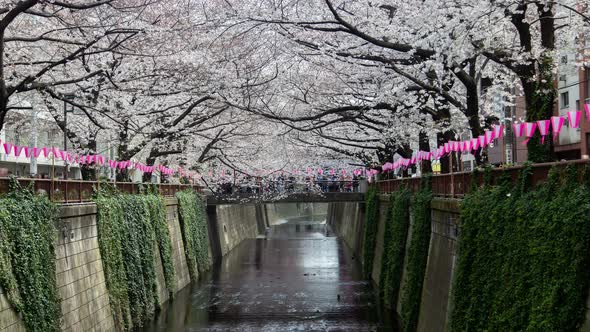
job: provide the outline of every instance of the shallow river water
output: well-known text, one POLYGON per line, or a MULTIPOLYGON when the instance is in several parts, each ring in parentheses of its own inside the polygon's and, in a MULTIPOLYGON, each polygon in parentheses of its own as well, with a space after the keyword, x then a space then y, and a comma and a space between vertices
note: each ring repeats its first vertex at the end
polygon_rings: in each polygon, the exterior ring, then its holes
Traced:
POLYGON ((377 302, 371 283, 362 280, 358 262, 350 255, 343 242, 334 236, 324 223, 300 217, 287 220, 282 224, 273 226, 268 230, 266 239, 250 239, 242 243, 219 262, 199 283, 188 287, 178 294, 173 302, 166 305, 154 322, 146 327, 144 331, 329 331, 395 331, 391 324, 377 308, 377 302))

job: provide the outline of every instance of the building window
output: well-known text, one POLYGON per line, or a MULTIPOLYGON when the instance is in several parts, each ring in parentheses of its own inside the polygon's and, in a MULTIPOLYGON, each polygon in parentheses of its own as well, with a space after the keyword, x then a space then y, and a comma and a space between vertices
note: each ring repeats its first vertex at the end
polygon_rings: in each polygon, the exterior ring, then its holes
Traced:
POLYGON ((562 92, 560 98, 561 109, 565 109, 569 108, 569 92, 562 92))
POLYGON ((565 83, 563 84, 567 84, 567 76, 565 75, 560 75, 559 77, 559 81, 561 81, 565 83))
POLYGON ((586 92, 585 96, 586 100, 586 103, 590 103, 590 67, 586 67, 588 68, 585 68, 585 72, 586 88, 586 92))
POLYGON ((565 64, 564 65, 568 63, 568 57, 567 55, 563 55, 561 58, 561 64, 565 64))

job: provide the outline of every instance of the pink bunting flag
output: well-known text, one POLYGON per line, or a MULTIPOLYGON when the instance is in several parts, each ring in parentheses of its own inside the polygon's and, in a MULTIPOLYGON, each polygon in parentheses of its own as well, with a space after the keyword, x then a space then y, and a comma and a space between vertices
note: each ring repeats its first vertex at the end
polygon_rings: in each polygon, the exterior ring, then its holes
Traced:
POLYGON ((581 112, 579 111, 569 111, 568 110, 567 115, 569 122, 569 124, 571 128, 578 128, 579 126, 580 121, 581 117, 581 112))
POLYGON ((460 143, 459 141, 459 152, 465 152, 465 141, 461 141, 460 143))
POLYGON ((5 154, 9 155, 10 154, 12 153, 13 145, 10 143, 4 143, 3 146, 5 154))
POLYGON ((495 140, 503 137, 503 126, 501 125, 494 125, 493 130, 495 140))
POLYGON ((551 124, 553 136, 554 141, 556 141, 562 128, 565 121, 564 117, 558 116, 555 116, 551 117, 551 124))
POLYGON ((14 145, 14 152, 16 157, 20 157, 21 154, 23 150, 23 147, 16 145, 14 145))
POLYGON ((445 143, 443 147, 444 147, 444 153, 448 153, 451 152, 451 147, 449 142, 448 142, 446 143, 445 143))
POLYGON ((24 150, 25 156, 26 158, 30 158, 31 154, 31 150, 27 145, 25 148, 24 146, 24 150))
POLYGON ((347 175, 347 171, 343 169, 341 172, 342 175, 345 176, 347 175))
POLYGON ((335 174, 335 170, 334 169, 330 169, 330 175, 334 175, 335 174))
POLYGON ((515 124, 513 125, 514 131, 515 136, 519 138, 523 136, 525 131, 525 123, 518 123, 520 124, 515 124))
POLYGON ((43 150, 37 147, 35 147, 31 150, 33 150, 33 154, 34 158, 38 158, 40 155, 42 151, 43 150))
POLYGON ((525 132, 525 136, 528 138, 526 140, 522 142, 522 145, 526 145, 534 135, 537 124, 536 123, 532 123, 526 122, 524 125, 525 132))
POLYGON ((453 141, 452 143, 453 147, 452 151, 459 152, 460 150, 460 142, 456 141, 453 141))
POLYGON ((318 170, 317 171, 319 175, 323 175, 323 171, 324 172, 322 168, 318 168, 318 170))
POLYGON ((476 153, 475 152, 479 149, 479 139, 477 138, 472 138, 471 140, 471 144, 472 152, 476 153))
POLYGON ((479 145, 481 149, 485 148, 487 144, 486 143, 486 137, 484 135, 480 135, 478 138, 479 145))
POLYGON ((49 158, 48 157, 50 153, 50 149, 47 147, 45 147, 41 149, 42 153, 45 158, 49 158))
POLYGON ((494 132, 492 131, 486 131, 484 132, 485 140, 485 144, 488 145, 496 138, 494 132))
POLYGON ((549 120, 539 120, 536 122, 541 136, 541 143, 544 144, 546 135, 549 135, 550 123, 552 122, 549 120))
POLYGON ((472 144, 471 140, 469 140, 461 142, 463 143, 463 152, 470 152, 472 148, 472 144))

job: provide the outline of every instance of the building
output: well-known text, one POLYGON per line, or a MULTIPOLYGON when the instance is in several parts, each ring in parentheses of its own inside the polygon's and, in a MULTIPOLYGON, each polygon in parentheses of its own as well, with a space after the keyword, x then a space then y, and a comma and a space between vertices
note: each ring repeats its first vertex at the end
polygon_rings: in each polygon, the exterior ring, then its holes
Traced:
POLYGON ((523 137, 518 138, 514 135, 513 124, 521 122, 526 118, 526 106, 524 97, 518 96, 512 105, 506 105, 505 101, 500 101, 503 117, 500 118, 500 122, 506 127, 503 137, 493 141, 488 149, 488 159, 490 164, 497 165, 505 164, 507 165, 520 164, 527 161, 528 155, 527 148, 524 142, 527 139, 523 137))
MULTIPOLYGON (((47 114, 39 113, 33 114, 34 110, 30 108, 10 112, 4 127, 0 132, 0 138, 3 143, 8 142, 19 146, 42 147, 58 147, 63 148, 63 133, 55 122, 53 118, 49 118, 47 114)), ((50 155, 48 159, 42 155, 37 158, 32 157, 26 158, 23 152, 18 158, 13 154, 5 154, 4 148, 0 146, 0 176, 6 176, 13 175, 21 177, 26 177, 33 176, 43 178, 51 178, 52 174, 59 178, 64 178, 65 163, 61 160, 55 159, 50 155)), ((77 165, 69 165, 68 178, 74 179, 81 178, 80 170, 77 165)))
MULTIPOLYGON (((590 94, 588 82, 590 70, 579 65, 579 53, 573 52, 563 55, 560 61, 557 86, 558 90, 558 101, 555 106, 554 115, 566 116, 568 111, 584 111, 584 104, 589 103, 590 94)), ((581 121, 579 128, 570 128, 567 120, 557 141, 555 147, 555 152, 558 159, 564 159, 568 160, 573 159, 588 158, 589 154, 590 124, 588 121, 581 121)))

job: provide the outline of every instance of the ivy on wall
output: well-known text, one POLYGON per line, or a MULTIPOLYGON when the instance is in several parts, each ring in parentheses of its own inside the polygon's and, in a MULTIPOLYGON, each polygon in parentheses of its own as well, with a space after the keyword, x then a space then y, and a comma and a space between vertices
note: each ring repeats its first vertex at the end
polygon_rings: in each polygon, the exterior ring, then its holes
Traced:
POLYGON ((125 214, 124 215, 125 224, 124 229, 125 238, 122 244, 122 250, 125 261, 125 266, 128 284, 128 294, 132 320, 134 326, 141 326, 144 321, 152 318, 159 301, 158 300, 157 285, 154 261, 155 257, 154 245, 155 241, 155 234, 154 229, 149 219, 150 214, 144 201, 141 196, 135 195, 123 195, 118 199, 123 205, 125 214))
POLYGON ((166 222, 166 208, 162 197, 153 194, 141 195, 120 194, 101 186, 102 191, 97 194, 95 199, 98 209, 98 235, 99 243, 111 305, 118 330, 130 330, 136 327, 141 327, 145 321, 152 318, 160 303, 157 288, 157 280, 155 268, 156 250, 159 250, 162 261, 166 286, 169 292, 174 291, 174 273, 171 250, 171 241, 166 222))
POLYGON ((376 187, 370 187, 366 194, 366 202, 365 221, 362 245, 362 266, 364 279, 365 278, 370 280, 373 267, 373 263, 376 243, 376 238, 378 230, 379 218, 379 195, 376 187))
POLYGON ((8 196, 0 199, 0 286, 4 291, 10 304, 22 317, 26 329, 30 331, 60 331, 61 306, 56 283, 56 261, 54 244, 57 240, 56 226, 59 220, 58 208, 45 197, 35 196, 31 190, 22 188, 14 181, 11 185, 12 191, 8 196))
POLYGON ((427 177, 423 179, 421 190, 415 194, 412 206, 413 217, 412 234, 407 254, 406 281, 402 290, 401 307, 401 318, 403 331, 412 332, 417 330, 424 276, 425 276, 430 242, 431 230, 431 205, 432 195, 430 185, 430 178, 427 177))
POLYGON ((380 279, 380 286, 385 307, 392 308, 396 305, 400 288, 403 273, 404 259, 407 238, 410 221, 409 209, 410 203, 410 192, 405 188, 391 194, 390 199, 390 208, 388 209, 384 232, 384 251, 382 257, 382 265, 380 279))
POLYGON ((165 281, 166 287, 168 291, 170 298, 173 298, 176 287, 175 274, 174 266, 172 256, 172 245, 168 225, 166 218, 166 205, 163 197, 156 195, 146 195, 145 200, 154 229, 159 252, 161 258, 165 281))
POLYGON ((518 184, 513 186, 509 181, 500 181, 500 186, 488 186, 467 196, 462 204, 461 219, 461 235, 459 239, 459 253, 453 295, 454 309, 451 316, 451 328, 455 331, 576 331, 584 323, 590 275, 590 224, 587 220, 590 210, 590 191, 587 184, 577 181, 577 171, 571 167, 563 175, 554 170, 546 183, 530 191, 531 168, 525 168, 518 184))
POLYGON ((123 255, 123 244, 126 238, 126 232, 125 219, 123 205, 120 200, 108 193, 100 193, 94 198, 97 205, 97 217, 98 237, 99 245, 107 287, 109 294, 109 300, 116 326, 120 331, 131 329, 131 314, 129 305, 128 286, 127 275, 125 265, 126 261, 123 255))
POLYGON ((207 270, 211 263, 209 253, 209 241, 206 214, 203 198, 198 194, 193 191, 183 191, 176 194, 178 201, 181 229, 184 243, 185 253, 190 274, 192 280, 198 279, 198 272, 203 272, 207 270))

